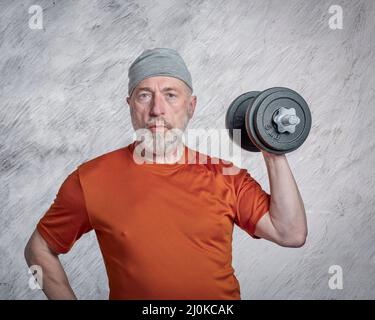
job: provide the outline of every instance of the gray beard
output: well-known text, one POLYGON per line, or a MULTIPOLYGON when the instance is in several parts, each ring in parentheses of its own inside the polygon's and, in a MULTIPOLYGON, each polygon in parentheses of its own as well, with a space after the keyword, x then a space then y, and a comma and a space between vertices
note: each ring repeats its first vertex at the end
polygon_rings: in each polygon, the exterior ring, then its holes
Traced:
POLYGON ((146 136, 143 145, 145 153, 145 157, 151 160, 155 155, 158 163, 159 161, 162 163, 166 161, 168 164, 169 162, 173 163, 178 161, 183 151, 183 133, 188 125, 189 121, 188 115, 186 114, 183 124, 182 129, 178 128, 170 129, 164 132, 164 130, 158 131, 146 136))
POLYGON ((146 153, 146 158, 150 158, 154 155, 161 160, 164 158, 172 158, 173 160, 173 155, 177 152, 176 157, 177 155, 176 162, 178 159, 178 149, 182 143, 182 136, 170 130, 164 132, 163 131, 159 132, 155 132, 152 134, 152 138, 146 139, 143 143, 144 148, 146 153))

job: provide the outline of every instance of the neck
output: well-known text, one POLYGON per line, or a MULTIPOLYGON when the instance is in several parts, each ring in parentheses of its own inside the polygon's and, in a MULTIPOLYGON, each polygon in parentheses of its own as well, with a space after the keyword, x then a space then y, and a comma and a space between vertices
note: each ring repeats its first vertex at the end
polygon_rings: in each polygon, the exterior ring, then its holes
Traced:
POLYGON ((162 163, 173 164, 177 163, 184 157, 185 149, 185 145, 181 142, 172 149, 168 154, 160 155, 159 155, 154 152, 152 154, 145 152, 145 151, 144 147, 139 150, 136 148, 141 142, 137 140, 134 147, 134 152, 137 157, 142 159, 147 162, 156 163, 162 163))

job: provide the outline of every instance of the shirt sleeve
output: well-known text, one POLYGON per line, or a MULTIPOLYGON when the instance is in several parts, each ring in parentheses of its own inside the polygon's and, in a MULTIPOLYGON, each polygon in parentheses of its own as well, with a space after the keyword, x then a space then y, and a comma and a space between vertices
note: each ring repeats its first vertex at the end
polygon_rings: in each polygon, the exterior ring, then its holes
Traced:
POLYGON ((77 169, 70 174, 68 176, 62 184, 51 206, 37 224, 37 229, 41 235, 45 240, 51 249, 58 253, 66 253, 71 249, 74 244, 83 234, 88 232, 93 229, 90 222, 86 208, 84 197, 81 185, 79 180, 78 169, 77 169))
POLYGON ((256 225, 262 216, 269 211, 270 201, 270 194, 264 191, 258 182, 253 178, 251 176, 246 169, 242 169, 238 175, 239 178, 237 183, 236 192, 236 212, 234 222, 242 229, 255 239, 261 239, 254 235, 256 225))

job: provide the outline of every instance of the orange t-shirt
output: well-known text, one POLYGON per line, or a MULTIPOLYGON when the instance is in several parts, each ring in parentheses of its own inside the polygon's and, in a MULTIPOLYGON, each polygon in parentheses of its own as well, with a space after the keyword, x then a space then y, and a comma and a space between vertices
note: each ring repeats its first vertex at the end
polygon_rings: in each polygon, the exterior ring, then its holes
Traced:
MULTIPOLYGON (((223 174, 223 168, 233 166, 219 159, 219 163, 212 163, 212 158, 207 155, 207 163, 137 164, 133 158, 134 142, 127 146, 99 156, 82 164, 67 177, 61 186, 52 205, 38 223, 37 228, 50 247, 58 253, 66 253, 83 234, 94 229, 101 249, 109 281, 110 299, 240 299, 240 286, 232 267, 232 236, 234 223, 253 237, 256 223, 269 209, 270 197, 249 174, 246 169, 239 169, 239 173, 232 175, 223 174)), ((202 154, 185 146, 185 155, 192 151, 199 158, 202 154)))

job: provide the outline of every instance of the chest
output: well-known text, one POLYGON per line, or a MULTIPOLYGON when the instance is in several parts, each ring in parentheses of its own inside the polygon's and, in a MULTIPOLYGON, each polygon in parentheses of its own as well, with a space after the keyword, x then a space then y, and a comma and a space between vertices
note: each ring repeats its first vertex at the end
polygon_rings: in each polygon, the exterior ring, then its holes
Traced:
POLYGON ((115 239, 122 239, 127 236, 136 241, 144 241, 145 234, 150 239, 175 239, 183 237, 206 243, 211 243, 225 239, 230 239, 233 229, 233 195, 231 189, 222 181, 210 173, 192 174, 185 174, 156 175, 148 171, 141 171, 122 174, 113 174, 102 177, 96 182, 95 187, 90 187, 90 183, 86 182, 86 204, 94 229, 104 236, 111 236, 115 239))

